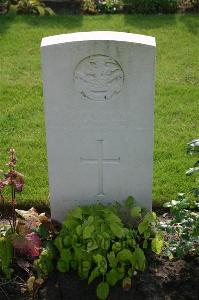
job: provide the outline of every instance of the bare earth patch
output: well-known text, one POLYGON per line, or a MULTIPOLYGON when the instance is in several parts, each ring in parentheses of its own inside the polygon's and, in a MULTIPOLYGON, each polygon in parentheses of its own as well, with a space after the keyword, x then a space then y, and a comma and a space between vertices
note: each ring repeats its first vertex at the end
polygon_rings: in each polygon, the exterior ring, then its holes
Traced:
MULTIPOLYGON (((149 264, 146 270, 143 274, 135 276, 133 286, 128 292, 123 291, 120 286, 111 289, 109 300, 118 300, 122 299, 129 300, 139 300, 143 299, 152 300, 169 300, 173 299, 178 300, 182 299, 185 300, 190 299, 197 300, 199 293, 199 263, 198 259, 190 258, 186 260, 172 261, 171 263, 168 259, 160 258, 155 255, 149 254, 148 259, 149 264)), ((97 282, 89 287, 86 281, 81 281, 75 273, 63 274, 55 271, 49 278, 39 292, 39 299, 42 300, 64 299, 71 300, 96 300, 95 291, 97 282)))

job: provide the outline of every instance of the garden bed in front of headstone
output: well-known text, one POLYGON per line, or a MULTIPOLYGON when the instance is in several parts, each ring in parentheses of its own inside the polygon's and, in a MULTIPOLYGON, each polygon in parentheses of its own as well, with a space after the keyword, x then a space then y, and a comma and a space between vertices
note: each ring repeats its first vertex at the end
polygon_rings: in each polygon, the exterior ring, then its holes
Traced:
MULTIPOLYGON (((173 299, 197 299, 199 292, 199 288, 198 284, 199 278, 199 260, 197 255, 189 253, 180 259, 170 259, 163 255, 158 255, 147 249, 145 253, 146 257, 146 267, 144 272, 137 271, 132 277, 131 287, 123 288, 119 282, 116 286, 110 288, 108 299, 112 300, 121 299, 173 299)), ((14 258, 12 265, 14 271, 11 279, 7 280, 0 275, 0 299, 16 299, 20 300, 25 299, 32 299, 49 300, 54 299, 59 300, 63 299, 72 300, 91 300, 97 299, 96 292, 96 288, 100 281, 97 277, 92 284, 88 285, 88 280, 81 280, 75 271, 71 271, 66 273, 58 271, 56 267, 45 279, 37 279, 33 284, 31 289, 31 278, 36 275, 34 259, 18 253, 14 258)), ((168 209, 154 208, 162 223, 171 219, 168 209)), ((9 209, 4 211, 5 218, 0 221, 0 225, 8 223, 8 218, 11 212, 9 209)), ((171 239, 175 239, 175 235, 169 234, 164 235, 165 240, 171 239)), ((60 228, 56 222, 52 222, 58 233, 60 228)), ((48 206, 46 207, 47 215, 49 212, 48 206)), ((39 212, 42 209, 37 208, 39 212)))

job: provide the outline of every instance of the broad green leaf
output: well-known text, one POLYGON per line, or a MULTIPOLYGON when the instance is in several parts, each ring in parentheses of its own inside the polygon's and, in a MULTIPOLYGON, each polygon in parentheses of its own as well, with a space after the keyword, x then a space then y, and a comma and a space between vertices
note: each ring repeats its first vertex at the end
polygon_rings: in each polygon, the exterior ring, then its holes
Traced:
POLYGON ((101 262, 102 260, 103 262, 104 257, 100 254, 99 253, 95 255, 94 254, 93 258, 95 262, 99 265, 101 262))
POLYGON ((45 11, 47 11, 50 16, 52 16, 56 15, 54 11, 49 7, 47 7, 46 6, 45 11))
POLYGON ((10 264, 11 264, 13 257, 13 239, 11 243, 11 241, 9 238, 5 237, 0 237, 0 270, 2 269, 3 272, 7 278, 10 278, 11 274, 10 264))
POLYGON ((110 228, 113 233, 116 237, 121 238, 124 236, 124 231, 122 227, 116 223, 112 223, 111 225, 110 223, 110 228))
POLYGON ((45 14, 45 8, 39 5, 37 5, 36 8, 40 16, 44 16, 45 14))
POLYGON ((145 255, 142 249, 138 247, 137 247, 133 253, 132 254, 132 266, 137 269, 141 271, 144 271, 145 267, 146 260, 145 255))
POLYGON ((78 268, 78 275, 79 275, 81 279, 87 279, 88 277, 89 272, 91 267, 91 265, 90 261, 81 261, 78 268))
POLYGON ((63 228, 69 232, 67 233, 69 233, 76 228, 79 224, 80 220, 76 218, 72 218, 74 217, 70 214, 68 219, 63 223, 63 228))
POLYGON ((62 237, 61 236, 57 236, 54 242, 55 246, 57 247, 60 252, 61 252, 61 251, 63 248, 62 237))
POLYGON ((154 222, 157 218, 156 214, 154 214, 156 213, 151 211, 147 213, 144 217, 143 221, 145 221, 149 223, 150 223, 154 222))
POLYGON ((98 267, 97 267, 94 269, 93 270, 90 275, 88 280, 88 284, 89 284, 96 278, 100 275, 100 273, 98 267))
POLYGON ((107 260, 104 258, 101 262, 99 266, 99 269, 100 273, 105 274, 107 271, 107 260))
POLYGON ((94 250, 98 248, 98 245, 96 241, 94 240, 90 241, 89 241, 87 245, 87 251, 89 252, 94 250))
POLYGON ((129 196, 125 201, 125 207, 128 208, 132 208, 132 206, 133 206, 135 201, 133 197, 131 196, 129 196))
POLYGON ((132 208, 131 211, 131 215, 133 218, 137 218, 141 216, 141 207, 137 206, 136 206, 132 208))
POLYGON ((71 244, 74 244, 72 245, 76 244, 77 240, 78 240, 78 236, 74 233, 71 238, 71 244))
POLYGON ((79 237, 82 233, 82 226, 80 225, 79 224, 76 228, 76 232, 79 237))
POLYGON ((112 224, 117 223, 121 224, 121 219, 115 214, 111 212, 107 214, 106 219, 107 222, 112 224))
POLYGON ((30 0, 30 4, 37 4, 35 5, 40 4, 40 0, 30 0))
POLYGON ((147 239, 150 237, 151 233, 149 229, 149 226, 148 229, 144 231, 144 238, 147 239))
POLYGON ((131 251, 127 249, 124 249, 122 250, 118 253, 116 258, 117 258, 118 261, 124 262, 129 261, 131 264, 132 258, 132 253, 131 251))
POLYGON ((123 278, 123 275, 121 273, 114 269, 112 269, 106 274, 106 278, 109 285, 114 286, 117 282, 123 278))
POLYGON ((107 282, 102 282, 98 284, 96 292, 98 299, 102 300, 106 300, 109 294, 109 286, 107 282))
POLYGON ((111 234, 110 234, 106 232, 102 232, 102 235, 104 239, 111 239, 111 234))
POLYGON ((105 274, 107 270, 107 261, 105 257, 99 254, 98 254, 94 256, 93 257, 93 258, 97 265, 100 272, 100 273, 105 274))
POLYGON ((122 246, 121 247, 121 243, 119 242, 115 242, 112 246, 112 250, 116 253, 120 251, 122 246))
POLYGON ((112 250, 111 252, 107 254, 107 258, 110 266, 112 268, 116 268, 117 266, 117 260, 115 256, 115 254, 112 250))
POLYGON ((83 257, 82 253, 82 249, 78 246, 73 246, 74 254, 75 258, 79 263, 82 259, 82 255, 83 257))
POLYGON ((110 246, 110 240, 102 239, 101 244, 101 248, 104 250, 108 250, 110 246))
POLYGON ((164 244, 164 240, 162 234, 158 233, 152 241, 151 245, 152 251, 156 253, 156 254, 160 254, 163 248, 164 244))
POLYGON ((133 238, 131 237, 127 239, 127 245, 133 248, 135 248, 136 244, 136 240, 133 238))
POLYGON ((90 226, 86 226, 83 230, 83 239, 86 239, 91 238, 93 231, 95 230, 94 225, 88 225, 90 226))
POLYGON ((57 265, 57 269, 61 272, 68 272, 70 267, 69 266, 69 262, 67 262, 61 259, 59 259, 57 265))
POLYGON ((139 233, 142 234, 147 230, 149 226, 147 222, 143 221, 139 223, 138 228, 139 233))
POLYGON ((94 217, 93 216, 89 216, 87 220, 87 224, 91 225, 94 221, 94 217))
POLYGON ((71 215, 75 218, 82 220, 82 209, 79 207, 78 207, 70 213, 72 214, 71 215))
POLYGON ((71 254, 70 249, 63 248, 60 253, 61 259, 62 260, 68 262, 70 261, 72 257, 71 254))

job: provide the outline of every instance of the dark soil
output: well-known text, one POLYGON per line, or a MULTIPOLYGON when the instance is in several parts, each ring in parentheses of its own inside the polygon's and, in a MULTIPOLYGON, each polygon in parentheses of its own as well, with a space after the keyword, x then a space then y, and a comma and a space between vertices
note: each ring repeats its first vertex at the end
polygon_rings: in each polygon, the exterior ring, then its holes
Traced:
MULTIPOLYGON (((124 291, 119 285, 111 289, 110 292, 109 300, 183 300, 199 300, 199 262, 198 258, 187 258, 186 260, 170 261, 152 254, 149 254, 148 259, 148 266, 145 272, 134 277, 132 283, 132 288, 128 291, 124 291)), ((81 281, 75 273, 62 274, 57 271, 51 274, 39 291, 35 299, 42 300, 96 300, 96 286, 98 282, 95 282, 89 286, 88 286, 86 281, 81 281)), ((3 286, 4 294, 0 291, 0 299, 21 300, 28 300, 33 299, 31 295, 23 294, 22 295, 20 283, 22 283, 22 278, 19 283, 19 276, 14 283, 5 285, 3 286)))
MULTIPOLYGON (((119 284, 117 287, 111 288, 109 300, 145 300, 143 299, 152 300, 169 300, 173 299, 177 300, 186 299, 186 300, 190 299, 199 300, 199 263, 198 259, 190 258, 187 260, 180 260, 171 262, 166 259, 160 258, 154 255, 150 254, 148 258, 149 265, 145 272, 134 277, 132 284, 132 288, 128 291, 123 291, 119 284)), ((72 273, 68 274, 64 274, 57 272, 51 275, 39 292, 39 300, 62 300, 60 299, 68 300, 97 300, 95 291, 97 283, 88 286, 86 281, 79 280, 76 274, 72 273)))
MULTIPOLYGON (((183 260, 177 260, 169 261, 167 258, 161 257, 149 252, 147 256, 148 265, 145 271, 134 276, 132 282, 132 288, 128 291, 124 291, 120 285, 113 288, 111 288, 108 300, 177 300, 199 300, 199 257, 187 257, 183 260)), ((41 287, 34 299, 43 300, 96 300, 96 287, 98 283, 97 280, 89 286, 87 285, 87 281, 81 281, 75 273, 71 273, 65 274, 55 271, 49 277, 41 287)), ((0 278, 0 300, 32 300, 33 296, 23 292, 27 278, 31 275, 27 273, 24 269, 14 264, 15 273, 15 277, 11 282, 7 282, 0 278)), ((157 208, 154 210, 165 218, 165 212, 157 208)))

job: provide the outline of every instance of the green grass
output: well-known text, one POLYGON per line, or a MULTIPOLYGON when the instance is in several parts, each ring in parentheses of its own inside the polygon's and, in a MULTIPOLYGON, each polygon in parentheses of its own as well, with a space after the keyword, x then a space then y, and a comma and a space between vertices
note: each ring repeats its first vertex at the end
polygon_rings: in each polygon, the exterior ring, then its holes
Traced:
POLYGON ((186 143, 191 139, 199 136, 199 105, 198 70, 199 63, 198 54, 199 37, 197 30, 199 26, 199 19, 197 15, 168 15, 146 16, 119 15, 81 16, 64 15, 52 17, 18 16, 12 14, 5 16, 0 16, 0 144, 0 169, 4 168, 3 164, 6 160, 6 148, 12 146, 16 148, 18 156, 18 170, 25 174, 26 182, 26 187, 23 193, 17 197, 22 201, 39 202, 48 203, 48 187, 47 164, 43 104, 40 57, 40 44, 42 37, 52 35, 79 31, 102 30, 110 30, 130 32, 155 36, 157 40, 157 55, 155 111, 155 136, 153 196, 154 202, 161 202, 175 197, 178 192, 187 192, 194 184, 194 178, 187 178, 184 174, 185 170, 194 163, 194 158, 186 155, 186 143))

